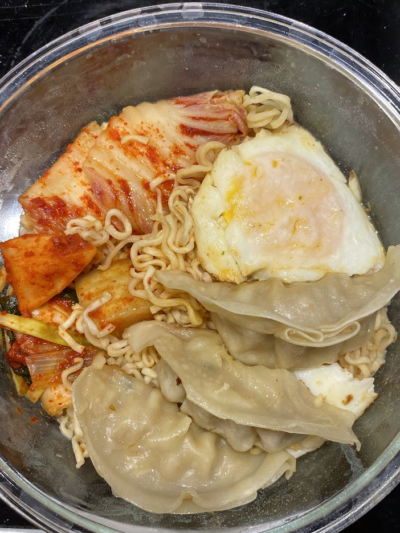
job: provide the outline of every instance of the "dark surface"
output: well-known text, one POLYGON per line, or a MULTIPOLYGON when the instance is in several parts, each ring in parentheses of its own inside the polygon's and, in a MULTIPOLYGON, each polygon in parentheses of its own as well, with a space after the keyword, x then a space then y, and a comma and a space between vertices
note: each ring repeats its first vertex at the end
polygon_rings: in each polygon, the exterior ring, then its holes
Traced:
MULTIPOLYGON (((400 0, 278 0, 250 1, 240 0, 226 3, 245 5, 275 12, 299 20, 325 32, 345 43, 356 50, 374 63, 396 82, 400 84, 400 0)), ((0 77, 20 61, 40 47, 66 32, 91 21, 120 11, 154 4, 156 1, 113 0, 0 0, 0 77)), ((346 529, 346 533, 374 532, 400 532, 400 487, 398 487, 377 506, 354 524, 346 529)), ((6 528, 28 528, 33 527, 0 501, 0 526, 6 528)))

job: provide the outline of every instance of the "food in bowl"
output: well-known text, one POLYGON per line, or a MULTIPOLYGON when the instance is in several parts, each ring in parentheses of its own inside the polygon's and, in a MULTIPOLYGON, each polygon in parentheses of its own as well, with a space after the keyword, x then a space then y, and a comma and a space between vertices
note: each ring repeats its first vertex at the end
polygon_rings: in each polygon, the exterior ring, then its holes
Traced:
POLYGON ((115 494, 148 511, 159 513, 189 513, 230 509, 254 500, 258 490, 294 473, 297 458, 330 440, 361 447, 352 424, 376 398, 373 375, 384 362, 385 351, 396 335, 384 309, 400 288, 400 247, 390 247, 386 254, 363 206, 355 173, 347 180, 317 140, 294 121, 289 97, 254 86, 247 94, 240 90, 207 93, 129 107, 102 125, 90 123, 56 163, 19 198, 25 212, 21 220, 23 234, 0 245, 9 287, 3 306, 15 305, 0 316, 0 325, 12 331, 7 356, 18 391, 33 401, 40 401, 48 413, 59 418, 61 432, 71 441, 79 468, 89 456, 99 474, 108 482, 115 494))

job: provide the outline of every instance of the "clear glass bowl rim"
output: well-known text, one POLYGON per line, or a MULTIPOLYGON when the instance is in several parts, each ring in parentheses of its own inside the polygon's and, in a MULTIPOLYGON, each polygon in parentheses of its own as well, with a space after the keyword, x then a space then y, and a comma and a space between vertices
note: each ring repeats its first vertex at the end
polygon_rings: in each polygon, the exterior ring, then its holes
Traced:
MULTIPOLYGON (((226 4, 193 2, 164 4, 126 11, 97 20, 65 34, 41 48, 10 70, 0 81, 0 112, 32 81, 61 61, 68 52, 77 52, 84 46, 98 43, 97 35, 101 29, 102 39, 115 35, 115 29, 144 31, 155 30, 173 24, 200 26, 207 24, 221 24, 228 28, 269 33, 324 59, 338 68, 368 91, 400 130, 400 89, 392 80, 370 62, 354 50, 328 35, 305 24, 274 13, 247 7, 226 4)), ((310 532, 333 533, 340 531, 363 515, 387 495, 400 481, 400 434, 368 470, 335 496, 316 508, 287 523, 278 526, 268 533, 310 532)), ((0 455, 0 498, 35 524, 49 531, 69 531, 74 523, 80 530, 109 533, 115 530, 72 512, 48 496, 25 479, 0 455), (20 500, 21 491, 30 501, 29 505, 20 500), (49 512, 57 517, 58 528, 52 521, 49 512), (38 505, 37 509, 32 508, 33 499, 38 505), (64 528, 60 522, 66 523, 64 528)), ((262 528, 250 528, 261 533, 262 528)))

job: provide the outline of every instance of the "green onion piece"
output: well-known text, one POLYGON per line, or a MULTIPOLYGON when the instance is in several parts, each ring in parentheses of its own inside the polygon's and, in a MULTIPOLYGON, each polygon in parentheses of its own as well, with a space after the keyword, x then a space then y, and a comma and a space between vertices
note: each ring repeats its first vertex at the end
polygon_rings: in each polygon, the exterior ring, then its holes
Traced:
MULTIPOLYGON (((58 327, 54 325, 45 323, 38 320, 1 312, 0 315, 0 327, 2 327, 16 331, 20 333, 33 336, 49 342, 65 346, 69 346, 67 342, 58 334, 58 327)), ((70 330, 67 331, 75 341, 82 345, 89 346, 91 345, 84 336, 70 330)))
POLYGON ((5 296, 0 296, 0 311, 5 311, 11 314, 17 315, 21 314, 18 307, 18 301, 15 294, 11 294, 13 295, 5 296))
POLYGON ((68 299, 76 303, 80 303, 79 302, 76 291, 71 289, 66 288, 60 293, 57 296, 68 299))
POLYGON ((32 383, 31 375, 28 367, 24 365, 20 365, 22 366, 18 369, 12 369, 13 373, 18 376, 22 378, 23 378, 26 383, 27 386, 29 387, 32 383))

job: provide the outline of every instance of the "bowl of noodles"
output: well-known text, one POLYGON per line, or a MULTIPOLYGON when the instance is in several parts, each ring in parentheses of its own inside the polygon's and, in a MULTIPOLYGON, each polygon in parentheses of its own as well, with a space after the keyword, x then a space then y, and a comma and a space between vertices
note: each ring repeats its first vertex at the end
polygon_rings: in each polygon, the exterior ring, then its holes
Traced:
POLYGON ((335 40, 307 26, 273 14, 234 6, 195 3, 160 6, 126 12, 89 24, 47 45, 10 72, 0 84, 1 122, 1 315, 2 341, 0 466, 2 498, 40 527, 49 531, 266 531, 339 531, 373 506, 398 483, 396 456, 400 448, 398 343, 400 272, 398 197, 400 193, 398 148, 400 116, 398 88, 371 64, 335 40))

